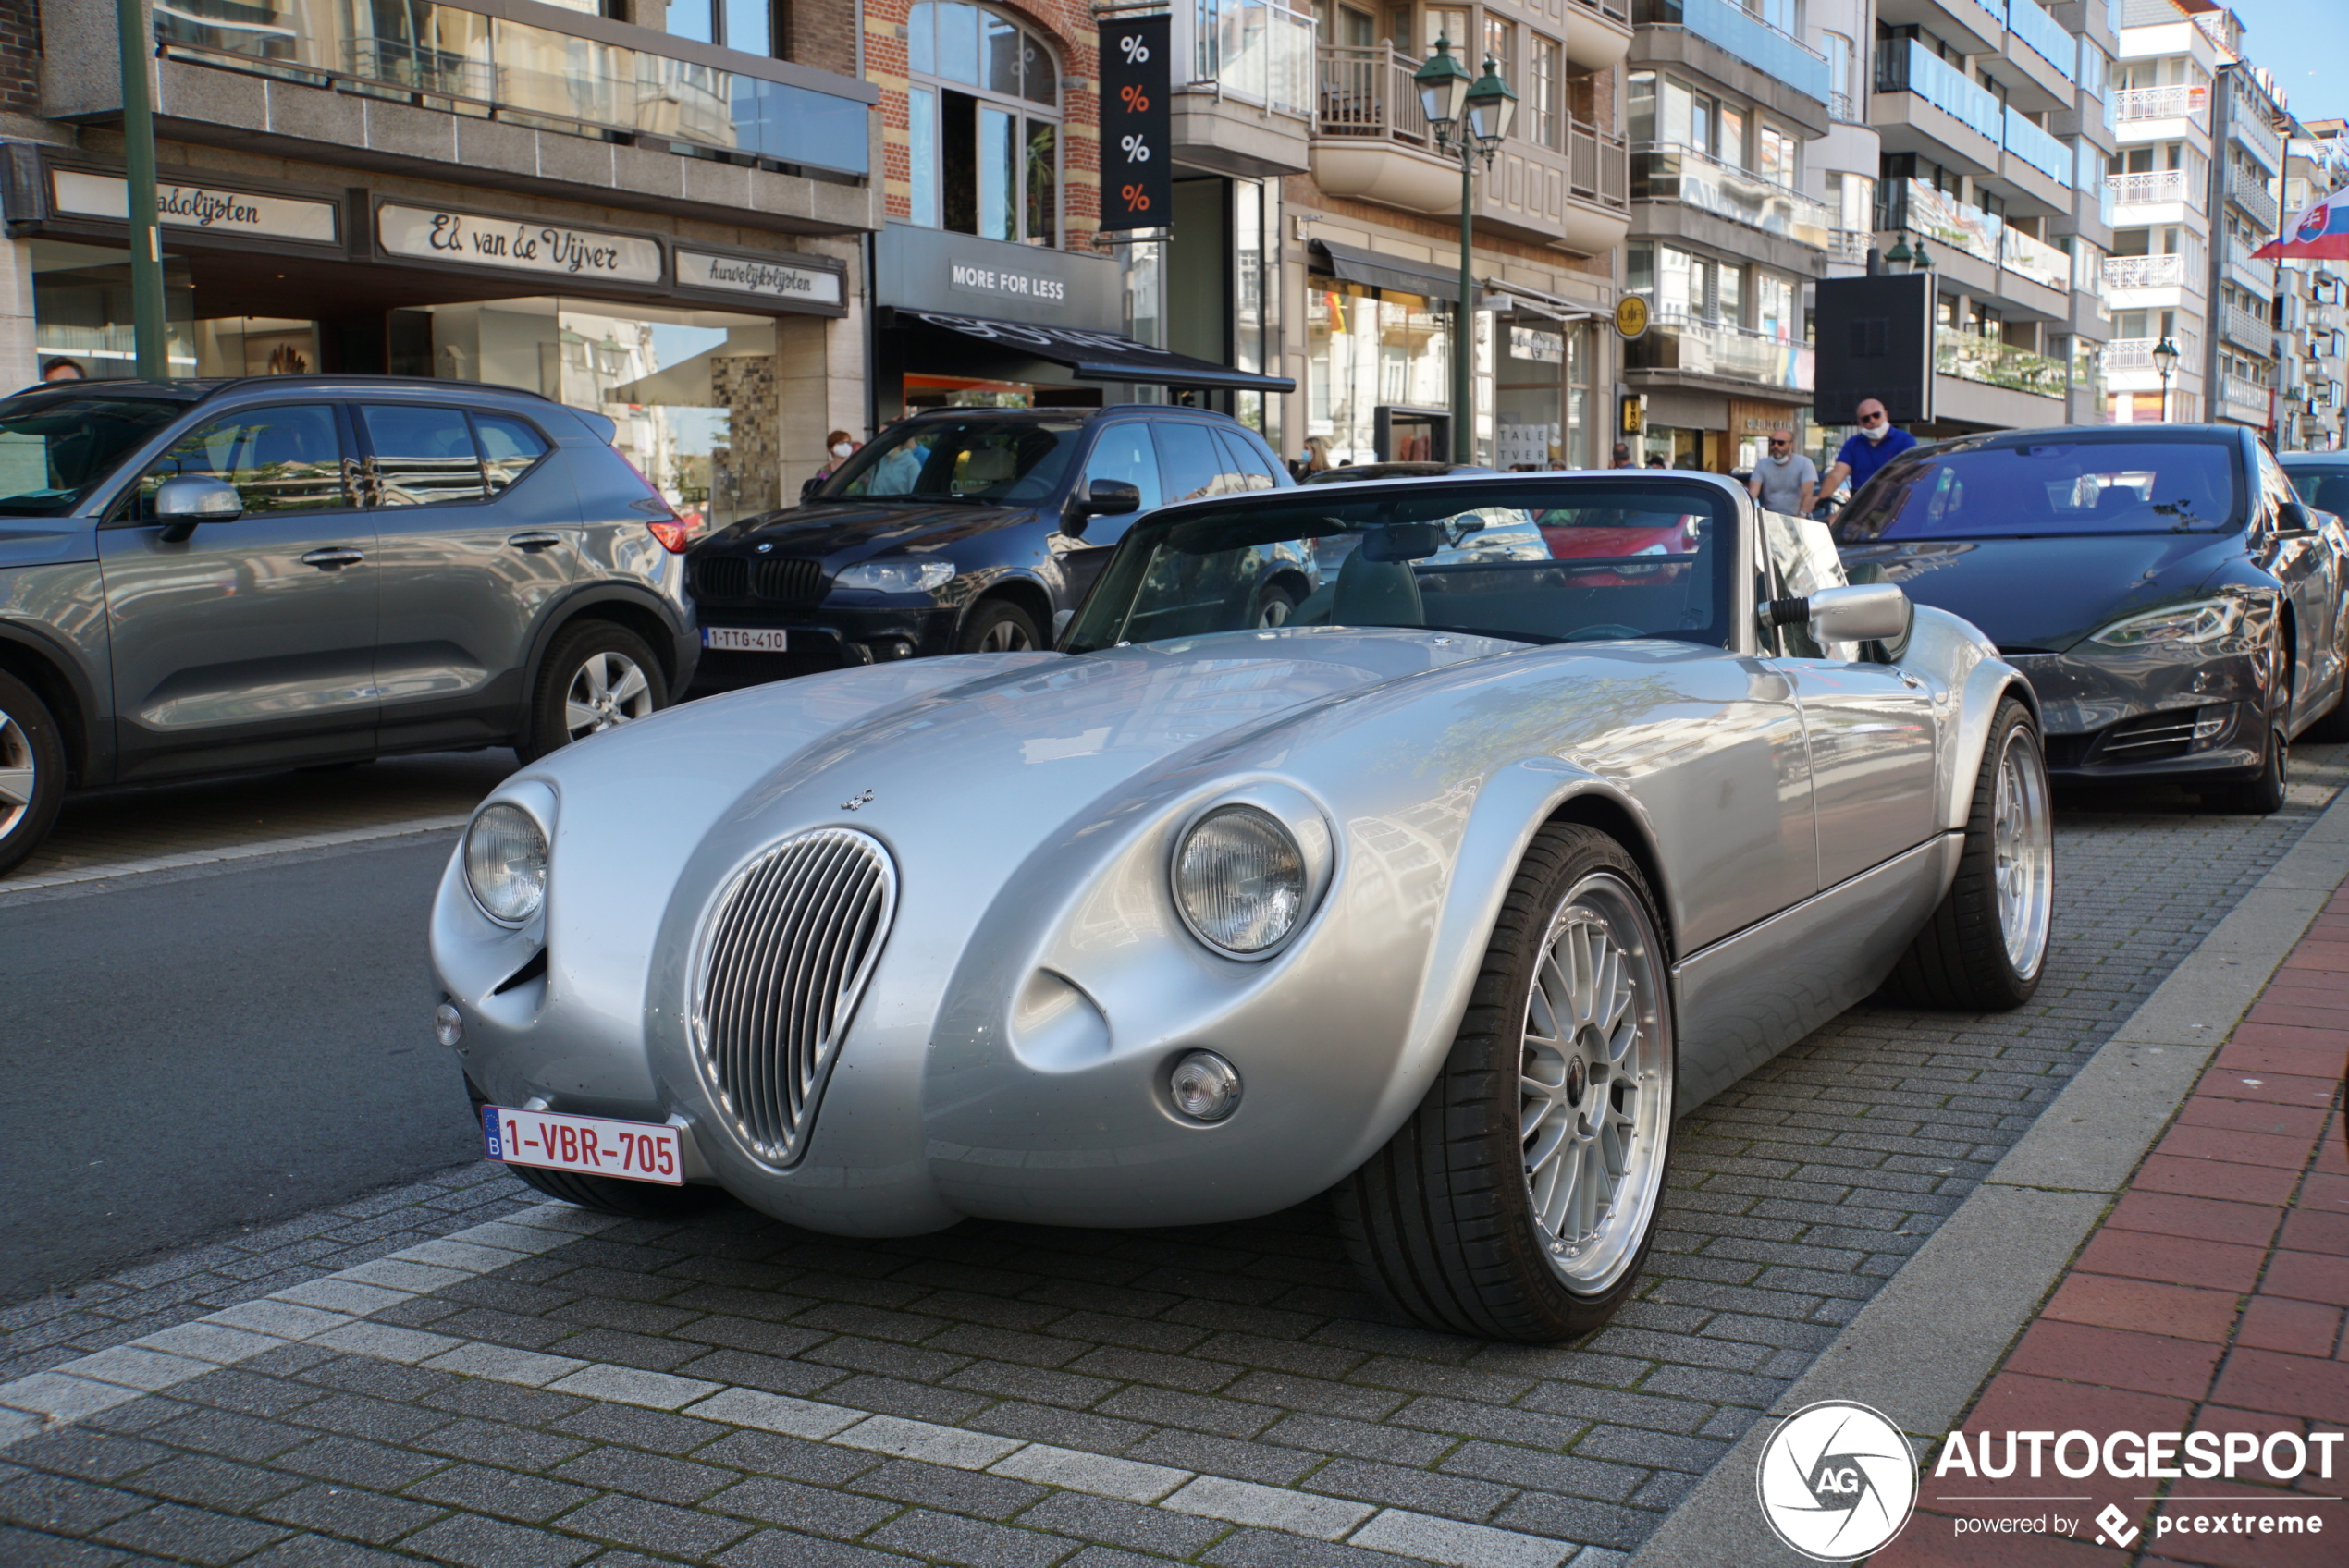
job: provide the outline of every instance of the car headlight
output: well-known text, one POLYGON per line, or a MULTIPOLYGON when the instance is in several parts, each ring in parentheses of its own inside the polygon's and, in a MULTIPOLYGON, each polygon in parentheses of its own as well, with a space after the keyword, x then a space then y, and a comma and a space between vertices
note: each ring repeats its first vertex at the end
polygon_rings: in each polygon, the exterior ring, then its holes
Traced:
POLYGON ((1249 956, 1267 951, 1287 937, 1303 914, 1308 884, 1306 860, 1294 836, 1272 815, 1252 806, 1230 805, 1208 813, 1185 836, 1174 856, 1174 880, 1177 904, 1194 934, 1210 946, 1231 955, 1249 956))
POLYGON ((957 574, 954 567, 950 561, 932 559, 892 558, 868 560, 853 565, 841 571, 834 580, 834 587, 896 593, 928 592, 945 585, 957 574))
POLYGON ((2094 633, 2090 641, 2109 646, 2126 649, 2157 649, 2202 645, 2230 634, 2238 624, 2242 612, 2238 600, 2213 599, 2131 617, 2116 622, 2094 633))
POLYGON ((463 851, 466 882, 477 904, 491 919, 506 925, 520 925, 535 915, 543 904, 547 884, 548 848, 545 834, 530 814, 512 804, 498 803, 482 810, 468 829, 463 851))

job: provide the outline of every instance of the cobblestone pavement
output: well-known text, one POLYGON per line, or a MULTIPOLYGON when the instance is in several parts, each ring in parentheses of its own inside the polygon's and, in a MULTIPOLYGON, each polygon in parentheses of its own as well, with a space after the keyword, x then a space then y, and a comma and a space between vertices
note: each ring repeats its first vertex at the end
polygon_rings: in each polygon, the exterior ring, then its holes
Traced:
POLYGON ((1387 1320, 1356 1288, 1321 1203, 1245 1225, 1176 1231, 1088 1232, 973 1223, 930 1237, 872 1243, 818 1238, 724 1205, 683 1223, 607 1221, 521 1198, 510 1177, 469 1170, 0 1312, 0 1378, 38 1374, 0 1390, 22 1434, 0 1457, 0 1562, 384 1562, 798 1565, 1134 1568, 1170 1559, 1225 1567, 1385 1568, 1414 1560, 1468 1568, 1604 1568, 1636 1545, 1978 1181, 2098 1044, 2298 837, 2343 780, 2340 748, 2306 748, 2288 810, 2269 819, 2207 816, 2167 792, 2062 802, 2059 921, 2047 979, 2029 1009, 1984 1018, 1863 1009, 1837 1022, 1682 1122, 1666 1221, 1639 1296, 1608 1329, 1573 1347, 1532 1350, 1435 1335, 1387 1320))
POLYGON ((51 835, 19 868, 0 880, 0 896, 72 882, 461 824, 486 793, 517 766, 511 750, 398 756, 353 767, 266 773, 203 782, 111 790, 68 798, 51 835))

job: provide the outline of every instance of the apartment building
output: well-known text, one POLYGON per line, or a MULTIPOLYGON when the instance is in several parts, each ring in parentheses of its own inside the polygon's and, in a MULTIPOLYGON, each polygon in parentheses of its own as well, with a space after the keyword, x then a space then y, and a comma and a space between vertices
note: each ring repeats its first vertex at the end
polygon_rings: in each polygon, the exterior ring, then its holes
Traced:
MULTIPOLYGON (((2278 339, 2279 395, 2274 445, 2279 451, 2339 451, 2349 446, 2349 409, 2343 406, 2344 362, 2349 361, 2349 262, 2289 260, 2279 263, 2275 323, 2278 339)), ((2281 220, 2287 227, 2316 202, 2349 182, 2349 125, 2334 120, 2294 125, 2286 147, 2281 220)))
POLYGON ((2033 0, 1876 0, 1870 120, 1882 143, 1875 223, 1877 246, 1898 265, 1922 250, 1935 278, 1934 417, 1918 434, 1946 435, 1978 430, 2057 424, 2097 415, 2100 351, 2111 330, 2099 287, 2112 234, 2099 178, 2113 146, 2110 62, 2117 44, 2112 6, 2092 0, 2047 11, 2033 0))
MULTIPOLYGON (((707 0, 620 0, 568 6, 528 0, 432 0, 373 8, 307 0, 185 0, 152 10, 151 92, 156 118, 171 373, 180 375, 386 372, 520 386, 614 416, 623 448, 678 507, 723 520, 774 504, 819 462, 825 429, 863 423, 863 238, 879 227, 879 130, 851 26, 817 7, 707 0)), ((103 0, 17 0, 33 44, 0 57, 0 173, 8 239, 0 242, 0 378, 23 386, 43 361, 71 359, 90 376, 129 375, 133 361, 116 5, 103 0)))

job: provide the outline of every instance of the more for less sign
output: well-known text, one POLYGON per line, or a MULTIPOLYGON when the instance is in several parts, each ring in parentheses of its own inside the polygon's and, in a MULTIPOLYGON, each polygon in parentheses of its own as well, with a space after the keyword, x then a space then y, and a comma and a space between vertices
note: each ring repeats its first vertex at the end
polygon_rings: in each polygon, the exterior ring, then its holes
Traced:
POLYGON ((377 237, 384 252, 402 258, 565 278, 656 284, 664 278, 660 244, 650 237, 580 229, 528 215, 498 215, 386 202, 377 209, 377 237))

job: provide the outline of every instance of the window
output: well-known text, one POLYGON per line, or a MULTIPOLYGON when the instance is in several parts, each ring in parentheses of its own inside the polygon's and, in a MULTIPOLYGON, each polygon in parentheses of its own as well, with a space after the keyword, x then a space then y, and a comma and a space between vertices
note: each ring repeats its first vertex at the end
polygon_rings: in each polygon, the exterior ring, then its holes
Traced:
POLYGON ((763 55, 780 55, 774 12, 770 0, 670 0, 666 10, 665 29, 670 34, 763 55))
POLYGON ((500 492, 529 470, 549 447, 536 431, 520 420, 507 415, 475 412, 472 416, 490 493, 500 492))
POLYGON ((1559 43, 1534 33, 1531 40, 1526 101, 1525 132, 1536 144, 1556 150, 1560 147, 1559 100, 1561 53, 1559 43))
MULTIPOLYGON (((1162 503, 1161 477, 1155 446, 1149 426, 1136 421, 1113 424, 1101 434, 1085 467, 1084 475, 1088 482, 1097 479, 1114 480, 1134 484, 1141 495, 1139 512, 1153 509, 1162 503)), ((1105 537, 1097 528, 1088 530, 1091 544, 1113 543, 1114 536, 1105 537)))
POLYGON ((463 410, 449 407, 365 406, 359 410, 371 454, 364 468, 371 504, 387 506, 446 504, 483 499, 487 492, 482 465, 463 410))
POLYGON ((1836 32, 1826 31, 1820 34, 1821 51, 1827 59, 1831 111, 1835 118, 1850 122, 1857 119, 1853 78, 1853 45, 1851 37, 1836 32))
POLYGON ((927 0, 912 7, 907 25, 911 82, 908 89, 909 218, 916 224, 1002 240, 1055 246, 1060 239, 1060 105, 1058 67, 1046 42, 1005 18, 959 0, 927 0))
POLYGON ((1249 487, 1240 474, 1231 472, 1227 459, 1209 425, 1178 419, 1159 426, 1157 433, 1165 475, 1166 494, 1171 502, 1236 492, 1249 487))
POLYGON ((1791 190, 1801 185, 1797 164, 1800 141, 1766 122, 1761 122, 1757 129, 1757 153, 1755 172, 1770 182, 1791 190))
MULTIPOLYGON (((1488 11, 1484 17, 1482 31, 1482 57, 1494 60, 1503 80, 1512 82, 1519 80, 1516 69, 1514 25, 1488 11)), ((1482 73, 1482 59, 1471 67, 1482 73)))
POLYGON ((137 515, 152 518, 152 496, 163 480, 183 474, 218 477, 237 489, 247 515, 342 509, 353 504, 345 482, 342 448, 336 411, 327 404, 266 408, 223 419, 180 438, 141 481, 137 515))
POLYGON ((1227 471, 1237 472, 1240 489, 1252 490, 1276 488, 1277 483, 1269 457, 1249 439, 1229 430, 1216 432, 1219 440, 1226 452, 1227 471))

